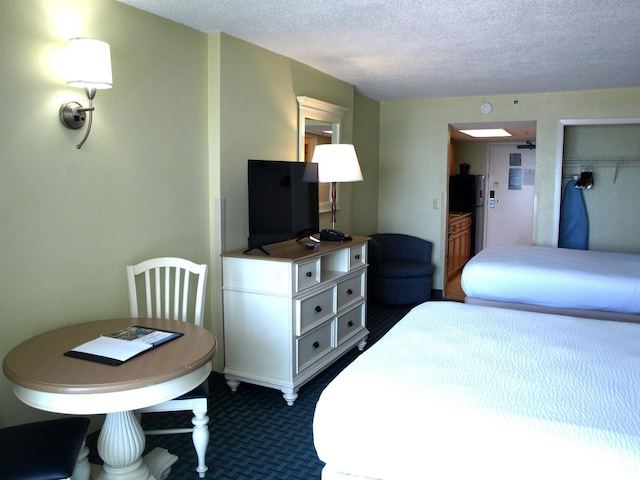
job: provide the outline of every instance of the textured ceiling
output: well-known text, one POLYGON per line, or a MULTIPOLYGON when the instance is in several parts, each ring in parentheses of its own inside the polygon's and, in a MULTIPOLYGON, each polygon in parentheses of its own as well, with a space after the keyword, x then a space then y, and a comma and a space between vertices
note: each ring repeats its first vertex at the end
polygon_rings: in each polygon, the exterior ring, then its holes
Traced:
POLYGON ((204 32, 223 32, 301 62, 355 86, 361 94, 380 101, 425 98, 549 92, 632 87, 640 86, 640 0, 270 0, 117 0, 124 3, 204 32))

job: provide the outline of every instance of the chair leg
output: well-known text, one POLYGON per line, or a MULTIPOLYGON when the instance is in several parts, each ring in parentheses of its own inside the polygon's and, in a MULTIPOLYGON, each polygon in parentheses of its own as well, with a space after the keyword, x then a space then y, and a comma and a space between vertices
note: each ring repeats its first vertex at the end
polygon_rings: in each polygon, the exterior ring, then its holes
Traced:
POLYGON ((206 452, 210 435, 208 426, 209 418, 205 412, 196 412, 194 409, 194 417, 191 419, 194 426, 192 435, 192 439, 195 449, 197 455, 198 463, 196 470, 199 474, 200 479, 205 477, 205 472, 209 469, 205 463, 206 452))
POLYGON ((83 442, 78 458, 75 468, 72 475, 71 480, 90 480, 90 465, 88 461, 89 448, 87 447, 85 442, 83 442))

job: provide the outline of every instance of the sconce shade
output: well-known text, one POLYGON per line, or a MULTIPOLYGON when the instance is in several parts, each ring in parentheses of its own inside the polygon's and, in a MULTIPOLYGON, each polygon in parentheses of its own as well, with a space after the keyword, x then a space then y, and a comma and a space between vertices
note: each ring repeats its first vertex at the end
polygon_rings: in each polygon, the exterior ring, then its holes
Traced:
POLYGON ((87 128, 84 137, 75 148, 80 149, 86 141, 91 130, 94 107, 93 102, 97 89, 109 89, 113 87, 110 52, 110 45, 100 40, 85 38, 70 38, 68 44, 67 85, 75 87, 84 88, 86 95, 89 100, 89 107, 84 107, 76 101, 66 102, 62 104, 59 110, 59 119, 65 127, 71 129, 80 129, 84 124, 88 114, 87 128))
POLYGON ((110 48, 109 44, 100 40, 85 38, 73 38, 68 40, 68 63, 67 84, 74 87, 100 89, 108 89, 113 87, 110 48))
POLYGON ((332 182, 351 182, 364 181, 354 146, 350 144, 323 144, 315 147, 312 162, 318 164, 318 168, 319 182, 325 183, 332 182))

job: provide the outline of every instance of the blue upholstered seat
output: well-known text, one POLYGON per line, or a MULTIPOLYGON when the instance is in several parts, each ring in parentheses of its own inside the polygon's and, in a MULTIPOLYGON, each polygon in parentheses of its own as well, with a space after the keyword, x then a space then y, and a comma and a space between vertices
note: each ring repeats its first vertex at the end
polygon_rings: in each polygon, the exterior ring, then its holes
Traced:
POLYGON ((405 234, 391 233, 379 233, 370 235, 371 239, 369 243, 369 272, 368 276, 369 298, 378 303, 390 305, 417 304, 431 299, 432 277, 434 268, 431 262, 432 243, 426 240, 405 234))

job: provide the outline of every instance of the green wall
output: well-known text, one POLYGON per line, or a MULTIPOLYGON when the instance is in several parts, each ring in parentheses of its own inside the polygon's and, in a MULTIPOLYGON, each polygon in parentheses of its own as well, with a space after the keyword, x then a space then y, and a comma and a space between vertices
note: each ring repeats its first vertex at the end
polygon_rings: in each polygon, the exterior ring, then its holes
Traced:
MULTIPOLYGON (((209 262, 209 229, 207 131, 207 39, 204 34, 109 0, 12 0, 0 2, 1 35, 0 58, 2 65, 0 167, 0 284, 0 358, 24 339, 55 327, 96 319, 128 316, 125 266, 154 256, 178 255, 200 262, 209 262), (81 150, 75 148, 84 132, 65 129, 57 118, 60 103, 74 99, 87 106, 84 91, 67 86, 62 64, 68 38, 74 36, 96 37, 111 44, 114 88, 97 92, 92 133, 81 150)), ((22 404, 13 394, 10 382, 0 375, 0 425, 18 423, 40 415, 22 404)))
MULTIPOLYGON (((448 125, 458 123, 528 121, 537 121, 536 156, 536 211, 533 228, 535 245, 553 245, 556 238, 561 184, 562 143, 560 119, 601 119, 638 117, 640 109, 640 88, 627 89, 539 94, 468 97, 389 102, 383 102, 380 107, 380 135, 379 230, 409 233, 434 242, 433 260, 436 265, 434 288, 443 289, 446 233, 446 208, 433 209, 433 200, 440 199, 442 206, 446 205, 449 142, 448 125), (484 101, 494 105, 491 115, 481 115, 479 108, 484 101), (516 97, 519 101, 516 107, 513 101, 516 97)), ((637 203, 637 195, 624 201, 623 205, 637 203)))
POLYGON ((364 180, 350 185, 352 190, 353 208, 353 215, 351 232, 357 235, 369 235, 377 232, 378 218, 378 197, 379 169, 380 103, 356 93, 354 107, 354 129, 353 142, 356 148, 364 180))
MULTIPOLYGON (((5 67, 1 78, 0 205, 0 323, 0 357, 24 339, 55 327, 98 319, 128 316, 125 265, 156 256, 180 256, 211 265, 205 325, 221 338, 219 252, 246 246, 247 226, 246 159, 254 158, 297 160, 297 95, 305 95, 350 108, 343 121, 342 141, 353 141, 355 96, 354 87, 309 67, 224 34, 207 35, 111 0, 12 0, 0 2, 0 60, 5 67), (84 132, 65 129, 57 119, 60 103, 73 100, 88 104, 83 91, 66 86, 62 63, 68 38, 75 36, 95 37, 111 44, 114 87, 97 93, 93 131, 81 151, 74 148, 84 132)), ((42 413, 24 405, 13 395, 11 382, 0 376, 0 427, 41 417, 42 413)), ((352 224, 351 195, 344 195, 338 223, 343 228, 352 224)), ((369 129, 377 136, 376 102, 359 98, 375 116, 361 122, 360 130, 369 129)), ((363 195, 376 199, 377 184, 364 182, 363 195)), ((364 221, 365 232, 375 229, 376 217, 364 221)), ((222 369, 222 344, 213 368, 222 369)), ((369 151, 366 162, 377 162, 377 152, 369 151)))
MULTIPOLYGON (((341 137, 342 143, 352 143, 353 132, 354 87, 290 59, 224 34, 212 34, 219 36, 220 76, 220 141, 219 145, 220 167, 220 196, 226 200, 226 222, 225 226, 226 250, 246 248, 248 231, 247 204, 247 181, 246 172, 248 159, 282 160, 297 161, 298 151, 298 109, 297 96, 308 96, 351 109, 343 119, 341 137)), ((351 206, 343 201, 343 210, 339 214, 338 222, 342 225, 350 225, 351 206)), ((209 55, 219 55, 213 50, 209 55)), ((322 221, 327 221, 324 214, 322 221)))
POLYGON ((460 170, 460 164, 465 163, 469 164, 469 174, 474 175, 486 175, 486 164, 488 148, 488 142, 480 141, 456 141, 453 146, 454 150, 454 165, 453 174, 459 174, 460 170))

